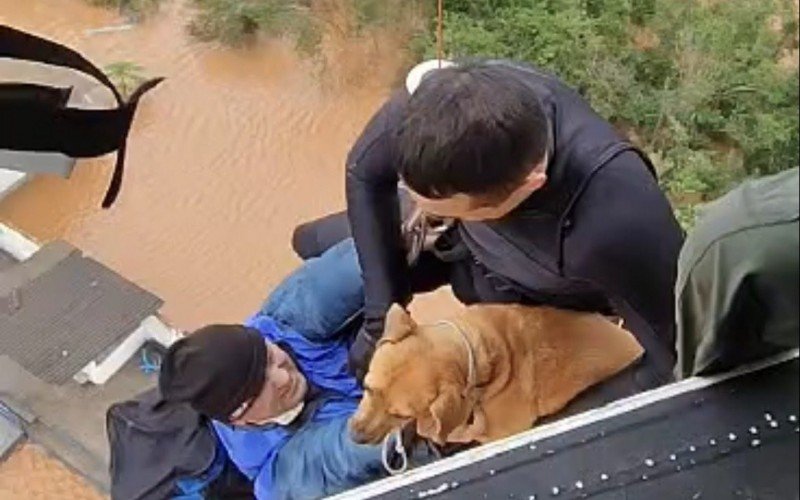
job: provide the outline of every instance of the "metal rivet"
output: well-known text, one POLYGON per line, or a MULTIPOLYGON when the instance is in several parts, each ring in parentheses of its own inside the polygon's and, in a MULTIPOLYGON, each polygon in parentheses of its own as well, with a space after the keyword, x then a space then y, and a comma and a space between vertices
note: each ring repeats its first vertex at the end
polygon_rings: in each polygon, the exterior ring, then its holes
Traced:
POLYGON ((778 426, 779 426, 777 421, 772 420, 772 421, 769 422, 769 426, 774 429, 774 428, 778 428, 778 426))
POLYGON ((793 415, 790 415, 788 418, 789 422, 790 422, 794 423, 798 421, 797 416, 793 415))
POLYGON ((578 489, 583 489, 584 485, 582 481, 576 481, 575 483, 575 487, 578 489))
POLYGON ((606 481, 610 478, 609 477, 607 474, 603 473, 600 476, 601 481, 606 481))
POLYGON ((756 447, 760 446, 761 442, 759 439, 753 439, 750 444, 751 444, 752 447, 756 447))
POLYGON ((696 447, 692 445, 693 446, 689 446, 689 450, 690 452, 694 452, 696 451, 696 447))
POLYGON ((68 357, 69 353, 67 350, 62 350, 61 355, 63 357, 68 357))
POLYGON ((557 487, 553 487, 551 491, 553 496, 556 496, 560 494, 560 489, 557 487))
POLYGON ((496 471, 493 469, 489 471, 489 474, 493 476, 496 474, 496 471))
POLYGON ((671 454, 669 457, 670 461, 676 461, 677 457, 675 454, 671 454))
POLYGON ((546 455, 554 455, 555 453, 555 451, 551 449, 546 451, 546 455))
POLYGON ((529 449, 533 451, 533 450, 537 450, 535 449, 537 448, 535 444, 531 444, 529 447, 529 449))
POLYGON ((736 434, 732 433, 729 433, 728 435, 728 439, 731 441, 736 441, 737 437, 736 434))
POLYGON ((536 495, 530 495, 528 498, 528 500, 536 500, 536 495))
POLYGON ((647 481, 648 480, 648 476, 646 475, 642 475, 641 478, 643 481, 647 481))
POLYGON ((644 461, 644 462, 647 467, 654 467, 655 465, 655 461, 649 458, 644 461))
POLYGON ((758 434, 758 430, 755 426, 751 426, 749 429, 750 434, 754 434, 752 435, 758 434))
POLYGON ((773 420, 773 416, 769 413, 768 412, 764 414, 764 418, 768 421, 772 421, 773 420))
POLYGON ((709 445, 711 446, 715 446, 717 445, 717 441, 713 438, 709 440, 709 445))
POLYGON ((457 488, 459 485, 459 483, 457 482, 452 482, 450 485, 451 488, 457 488))

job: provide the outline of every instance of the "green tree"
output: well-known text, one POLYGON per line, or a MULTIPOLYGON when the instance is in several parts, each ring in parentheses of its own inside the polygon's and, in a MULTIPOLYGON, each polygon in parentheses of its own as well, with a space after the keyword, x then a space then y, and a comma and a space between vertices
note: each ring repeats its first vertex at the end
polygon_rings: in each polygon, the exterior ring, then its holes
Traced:
POLYGON ((161 0, 89 0, 91 4, 118 9, 119 12, 135 18, 138 18, 146 15, 151 14, 157 10, 161 0))
MULTIPOLYGON (((696 205, 717 196, 745 178, 790 168, 798 164, 798 73, 796 59, 798 43, 796 14, 790 0, 726 0, 722 2, 687 0, 447 0, 444 39, 450 57, 504 57, 530 62, 558 75, 585 96, 599 112, 625 131, 650 154, 662 175, 662 183, 672 199, 683 222, 691 224, 696 205)), ((421 43, 423 58, 435 54, 434 21, 421 43)))
POLYGON ((103 71, 117 88, 124 98, 129 97, 130 93, 134 91, 139 84, 143 83, 145 79, 143 74, 144 70, 142 66, 130 61, 118 61, 110 64, 103 67, 103 71))
POLYGON ((294 41, 298 49, 307 54, 315 54, 325 33, 331 32, 341 36, 360 36, 368 28, 380 28, 407 21, 411 18, 410 12, 418 8, 421 0, 193 0, 197 11, 189 24, 189 31, 202 40, 218 40, 229 45, 241 45, 253 39, 256 34, 271 37, 285 37, 294 41))

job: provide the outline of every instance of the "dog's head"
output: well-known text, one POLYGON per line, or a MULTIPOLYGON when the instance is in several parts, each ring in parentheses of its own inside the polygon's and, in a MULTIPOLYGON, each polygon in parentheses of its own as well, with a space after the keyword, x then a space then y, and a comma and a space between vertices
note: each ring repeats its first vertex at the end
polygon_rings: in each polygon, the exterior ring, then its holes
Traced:
POLYGON ((411 422, 416 422, 417 434, 443 445, 449 434, 456 428, 466 423, 472 410, 464 395, 463 377, 459 380, 452 356, 446 355, 449 351, 440 348, 440 342, 434 344, 421 326, 416 325, 406 311, 394 304, 387 315, 383 337, 377 347, 364 382, 365 393, 356 413, 351 420, 350 425, 353 437, 359 443, 377 444, 389 433, 411 422))

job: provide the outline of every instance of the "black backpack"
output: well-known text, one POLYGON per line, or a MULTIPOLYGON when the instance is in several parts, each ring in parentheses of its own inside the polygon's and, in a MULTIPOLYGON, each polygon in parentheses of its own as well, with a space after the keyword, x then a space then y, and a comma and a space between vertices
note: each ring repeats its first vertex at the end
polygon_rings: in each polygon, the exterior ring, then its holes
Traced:
POLYGON ((177 496, 181 490, 179 483, 190 483, 193 489, 201 490, 200 494, 204 499, 249 500, 254 499, 252 482, 243 475, 228 458, 220 444, 209 419, 197 413, 188 404, 164 401, 156 387, 129 400, 112 405, 107 411, 106 426, 110 450, 111 498, 117 500, 160 500, 177 496))
POLYGON ((216 437, 209 421, 185 404, 164 401, 155 387, 130 400, 114 404, 107 410, 106 423, 110 452, 111 497, 115 499, 162 499, 171 497, 177 490, 177 481, 186 477, 199 477, 214 463, 217 446, 216 437))

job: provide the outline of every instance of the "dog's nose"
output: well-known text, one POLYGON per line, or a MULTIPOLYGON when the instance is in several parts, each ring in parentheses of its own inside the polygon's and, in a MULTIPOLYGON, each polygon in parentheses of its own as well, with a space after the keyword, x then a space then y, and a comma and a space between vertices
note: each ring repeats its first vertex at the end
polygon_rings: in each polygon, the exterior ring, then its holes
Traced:
POLYGON ((363 434, 358 432, 352 432, 351 434, 352 440, 357 444, 365 445, 363 444, 369 444, 368 441, 367 437, 363 434))
POLYGON ((366 437, 365 432, 364 425, 362 421, 356 418, 352 418, 349 425, 351 437, 356 444, 366 444, 366 437))
POLYGON ((358 444, 367 444, 372 445, 380 443, 384 435, 389 432, 383 432, 382 427, 382 422, 373 420, 368 418, 364 419, 352 418, 349 426, 351 439, 358 444))
POLYGON ((356 430, 351 428, 351 437, 356 444, 372 444, 370 439, 368 435, 365 431, 360 429, 356 430))

